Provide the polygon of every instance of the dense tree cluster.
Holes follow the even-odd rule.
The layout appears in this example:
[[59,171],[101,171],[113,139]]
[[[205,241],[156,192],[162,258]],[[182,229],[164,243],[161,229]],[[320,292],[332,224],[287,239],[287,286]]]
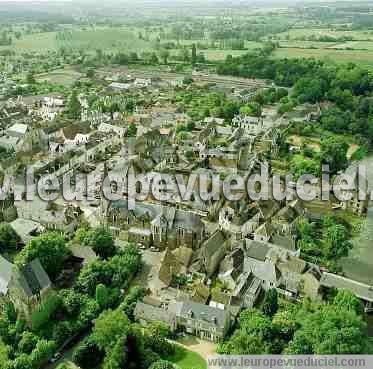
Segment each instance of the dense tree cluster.
[[342,290],[328,303],[311,303],[305,299],[301,305],[282,301],[282,306],[277,312],[273,310],[274,314],[267,315],[256,309],[243,311],[240,316],[238,327],[230,338],[219,345],[218,352],[224,354],[244,354],[248,355],[263,354],[340,354],[365,354],[372,351],[372,346],[366,332],[366,324],[361,314],[362,308],[360,301],[347,291]]
[[235,101],[228,99],[224,93],[216,92],[210,92],[205,89],[193,86],[191,89],[178,91],[178,92],[175,98],[175,102],[178,106],[180,110],[187,112],[194,120],[200,120],[211,116],[224,119],[228,122],[230,122],[234,116],[238,114],[241,104]]
[[[312,59],[274,59],[260,51],[256,51],[237,58],[227,57],[226,61],[218,66],[218,73],[222,74],[233,75],[250,78],[260,78],[273,80],[278,86],[293,87],[291,96],[293,104],[312,103],[319,103],[325,101],[330,101],[333,105],[323,110],[320,122],[322,127],[336,133],[347,133],[363,135],[373,141],[372,124],[372,112],[373,108],[371,95],[373,87],[373,78],[367,70],[353,64],[343,65],[335,65]],[[285,112],[290,108],[289,101],[285,101],[280,112]]]
[[[141,256],[136,247],[129,244],[123,250],[112,252],[111,247],[112,239],[102,228],[78,233],[76,237],[94,248],[99,242],[99,251],[103,253],[106,259],[100,259],[83,267],[73,288],[59,291],[49,295],[40,307],[32,314],[31,322],[26,323],[16,312],[14,307],[11,303],[7,304],[0,318],[0,354],[5,369],[38,369],[44,365],[60,346],[73,337],[87,331],[102,312],[120,306],[118,314],[125,317],[125,311],[132,317],[136,300],[144,296],[144,290],[137,288],[132,289],[124,296],[133,278],[141,266]],[[38,257],[43,265],[54,277],[58,276],[68,252],[68,248],[63,237],[56,233],[46,233],[32,240],[18,256],[17,262],[23,264]],[[81,352],[75,355],[83,360],[91,363],[104,358],[104,352],[97,349],[97,356],[93,357],[81,348]],[[83,341],[90,351],[97,343]],[[120,326],[120,319],[111,322],[116,326]]]
[[304,219],[298,223],[298,234],[299,238],[298,243],[302,253],[302,257],[317,264],[329,267],[331,269],[336,269],[338,260],[342,257],[347,256],[352,246],[350,241],[351,235],[351,231],[345,222],[333,217],[324,217],[320,222],[311,222],[308,220]]
[[62,235],[58,233],[45,233],[31,240],[26,246],[17,256],[16,263],[20,265],[24,265],[38,258],[48,275],[53,279],[57,278],[59,274],[63,269],[64,261],[69,252],[66,241]]

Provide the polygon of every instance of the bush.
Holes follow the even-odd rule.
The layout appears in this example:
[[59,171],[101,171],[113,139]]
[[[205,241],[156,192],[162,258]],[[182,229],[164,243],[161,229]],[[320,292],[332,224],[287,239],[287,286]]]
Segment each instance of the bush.
[[89,336],[76,348],[73,354],[72,360],[76,364],[83,369],[89,369],[97,367],[102,361],[104,357],[105,353],[99,349],[92,336]]

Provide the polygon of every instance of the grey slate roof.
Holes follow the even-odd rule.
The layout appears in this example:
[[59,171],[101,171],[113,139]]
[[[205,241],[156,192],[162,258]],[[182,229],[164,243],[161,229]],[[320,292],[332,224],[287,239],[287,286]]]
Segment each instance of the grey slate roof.
[[224,329],[226,323],[229,318],[229,311],[224,310],[209,306],[189,301],[184,302],[177,302],[173,304],[169,307],[178,317],[182,317],[187,319],[191,316],[192,319],[197,320],[204,322],[209,325],[214,325],[221,329]]
[[51,282],[40,262],[39,259],[35,259],[24,267],[15,269],[15,272],[13,276],[14,283],[18,285],[19,289],[20,287],[29,298],[39,293],[43,290],[47,288],[51,287]]
[[[136,202],[135,207],[133,213],[137,218],[147,215],[155,224],[159,224],[161,214],[167,220],[169,228],[181,228],[189,230],[193,230],[197,231],[203,228],[203,224],[199,216],[191,212],[180,210],[173,207],[159,205],[150,203],[140,202]],[[123,213],[128,213],[128,201],[125,199],[123,200],[116,201],[111,204],[112,209],[119,209]]]
[[43,228],[41,224],[32,220],[25,219],[21,218],[17,218],[17,219],[10,223],[11,226],[24,243],[26,243],[32,239],[33,238],[32,233],[38,231],[42,231]]
[[146,321],[159,321],[168,323],[172,324],[176,317],[173,313],[163,308],[158,307],[140,302],[137,302],[134,313],[136,319],[142,319]]
[[210,238],[206,240],[202,246],[202,248],[206,249],[206,254],[207,256],[211,256],[215,254],[219,249],[224,247],[226,242],[226,239],[223,233],[219,230],[220,231],[215,232]]
[[247,251],[246,256],[261,261],[265,261],[268,254],[270,250],[270,248],[267,243],[255,241],[251,241],[247,242]]
[[330,288],[335,288],[348,290],[354,294],[359,298],[364,299],[362,300],[373,302],[373,286],[371,286],[340,276],[330,273],[323,273],[322,277],[320,282],[322,286]]

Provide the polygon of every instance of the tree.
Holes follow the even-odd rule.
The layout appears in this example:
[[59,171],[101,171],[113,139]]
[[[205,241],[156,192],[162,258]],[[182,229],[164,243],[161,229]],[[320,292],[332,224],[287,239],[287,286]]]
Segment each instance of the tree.
[[93,77],[94,79],[95,73],[95,72],[93,68],[89,68],[91,69],[88,69],[87,74],[86,72],[87,77],[92,79]]
[[30,354],[35,348],[39,339],[40,338],[33,333],[27,331],[22,334],[22,335],[21,339],[18,345],[18,350],[22,353],[26,354]]
[[248,334],[252,334],[263,338],[264,339],[270,339],[272,336],[272,331],[271,320],[261,312],[255,309],[246,310],[241,313],[239,319],[240,329]]
[[50,278],[55,279],[63,269],[64,261],[69,253],[65,240],[61,234],[52,232],[50,233],[45,233],[31,240],[16,258],[16,263],[19,265],[24,265],[38,258]]
[[32,352],[30,356],[32,364],[31,368],[39,368],[43,366],[53,354],[57,348],[55,343],[54,341],[40,340],[39,340],[35,348]]
[[118,338],[113,347],[113,348],[109,349],[106,356],[102,367],[104,369],[121,369],[126,367],[126,361],[127,357],[126,348],[126,336],[125,336]]
[[29,72],[31,73],[28,73],[26,79],[26,83],[30,85],[34,85],[36,82],[35,78],[33,74],[34,73]]
[[229,341],[222,344],[218,347],[218,354],[235,355],[263,355],[269,351],[267,346],[263,339],[253,334],[247,334],[241,330],[235,332]]
[[272,320],[273,326],[275,330],[285,342],[289,342],[293,338],[294,334],[299,327],[299,326],[296,320],[296,316],[293,311],[287,308],[286,310],[280,311],[275,314]]
[[349,251],[352,247],[352,244],[349,239],[349,233],[345,226],[336,222],[334,218],[327,217],[323,219],[323,228],[322,241],[323,253],[325,257],[329,260],[337,260],[342,257],[347,256]]
[[260,117],[262,113],[262,108],[259,103],[254,102],[252,102],[248,104],[241,107],[240,109],[240,113],[244,115],[248,115],[258,117]]
[[195,44],[193,43],[192,47],[191,62],[193,66],[197,63],[197,49]]
[[355,312],[347,308],[334,305],[325,305],[320,307],[313,312],[303,313],[299,316],[300,329],[295,333],[294,338],[290,343],[286,353],[293,354],[321,354],[319,355],[330,354],[336,355],[345,354],[361,354],[369,352],[369,340],[366,334],[366,324],[363,320],[362,316],[358,316]]
[[277,313],[278,307],[278,297],[277,290],[275,289],[271,289],[267,291],[266,292],[263,304],[263,310],[264,314],[270,317],[272,317]]
[[116,253],[116,249],[112,235],[105,227],[99,227],[101,228],[96,228],[89,231],[83,236],[82,243],[87,246],[91,247],[96,254],[105,259],[111,257]]
[[8,361],[10,350],[10,348],[4,344],[2,340],[0,338],[0,362],[3,363],[4,367],[6,367],[6,364]]
[[130,289],[121,305],[120,304],[120,309],[122,309],[129,319],[134,320],[134,315],[133,315],[137,301],[142,300],[145,295],[145,289],[141,287],[137,286],[135,286]]
[[126,336],[130,328],[130,323],[126,315],[122,311],[118,310],[108,310],[103,312],[96,321],[93,330],[93,334],[94,340],[100,349],[107,352],[110,348],[114,346],[117,341],[121,338]]
[[100,284],[96,286],[96,301],[102,310],[108,307],[110,302],[110,297],[109,292],[106,286],[102,284]]
[[57,311],[62,307],[63,303],[61,297],[55,293],[49,295],[42,305],[38,309],[34,311],[31,318],[32,328],[34,332],[38,332],[49,323]]
[[67,108],[67,114],[68,118],[73,119],[75,120],[80,119],[81,113],[81,106],[80,102],[78,98],[78,95],[76,90],[73,90],[73,91],[70,97]]
[[163,59],[164,64],[168,65],[168,59],[170,55],[170,54],[169,50],[165,49],[161,49],[159,53],[160,58]]
[[7,223],[0,223],[0,253],[2,253],[6,251],[10,251],[15,250],[16,247],[19,240],[18,236],[12,227]]
[[364,307],[360,299],[357,298],[354,294],[349,291],[345,290],[338,290],[337,294],[333,300],[333,304],[342,308],[344,308],[348,310],[356,312],[358,315],[363,314],[364,310]]
[[261,354],[270,352],[268,343],[273,339],[273,329],[270,318],[259,311],[255,309],[244,310],[240,315],[239,320],[239,327],[228,341],[219,346],[218,352],[222,354]]
[[93,337],[94,336],[88,336],[75,350],[72,358],[73,362],[83,369],[89,369],[97,367],[100,364],[104,357],[104,351],[99,349]]
[[337,173],[338,171],[346,168],[348,163],[347,158],[347,152],[349,147],[343,138],[332,136],[333,137],[326,138],[321,141],[321,151],[320,155],[322,163],[330,165],[330,169],[333,173]]
[[127,136],[130,137],[136,137],[137,133],[137,126],[134,124],[132,123],[128,125]]

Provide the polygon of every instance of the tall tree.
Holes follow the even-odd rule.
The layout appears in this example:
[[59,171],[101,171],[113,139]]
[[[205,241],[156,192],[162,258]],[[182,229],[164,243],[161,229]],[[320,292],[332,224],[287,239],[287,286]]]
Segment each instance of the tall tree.
[[67,108],[67,116],[71,119],[80,119],[81,113],[81,105],[79,101],[77,91],[75,90],[74,89],[69,100]]
[[20,265],[24,265],[38,258],[50,278],[55,279],[61,271],[63,267],[64,261],[69,252],[64,237],[58,233],[45,233],[31,240],[16,258],[16,263]]
[[193,42],[192,49],[191,62],[193,66],[197,63],[197,49],[195,44]]
[[344,138],[337,137],[333,136],[332,137],[326,138],[321,141],[321,151],[320,155],[321,157],[322,163],[330,165],[330,169],[333,173],[337,173],[338,171],[346,168],[348,163],[347,156],[347,152],[349,147]]
[[277,313],[278,307],[278,294],[276,289],[271,289],[267,291],[266,292],[263,304],[263,311],[267,316],[272,317]]

